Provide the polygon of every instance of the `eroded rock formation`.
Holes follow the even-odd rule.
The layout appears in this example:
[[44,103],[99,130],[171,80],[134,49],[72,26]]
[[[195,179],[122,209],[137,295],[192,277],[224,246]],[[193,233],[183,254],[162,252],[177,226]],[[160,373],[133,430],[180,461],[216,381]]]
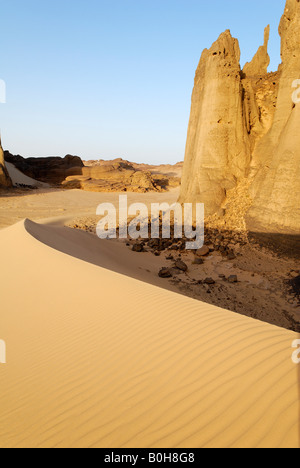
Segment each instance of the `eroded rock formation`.
[[281,50],[282,64],[280,68],[281,75],[275,113],[272,125],[269,131],[258,143],[253,155],[251,166],[251,173],[254,179],[251,189],[251,194],[254,198],[254,202],[246,218],[248,227],[254,233],[279,234],[295,236],[300,235],[300,105],[293,102],[291,97],[293,92],[292,84],[295,80],[300,78],[300,2],[296,0],[288,0],[279,28],[281,39]]
[[206,213],[211,214],[219,210],[226,197],[226,191],[233,188],[239,180],[245,176],[250,163],[250,145],[243,112],[243,91],[240,64],[240,51],[238,41],[231,36],[230,31],[225,31],[213,45],[210,50],[204,50],[196,73],[187,141],[185,161],[183,171],[182,188],[180,200],[193,202],[197,201],[205,203]]
[[11,163],[20,171],[30,178],[43,182],[51,184],[59,184],[65,180],[67,176],[81,174],[81,171],[84,165],[80,157],[68,155],[64,158],[56,157],[34,158],[24,158],[21,156],[15,156],[7,151],[5,151],[4,155],[7,162]]
[[265,28],[264,37],[264,45],[260,47],[250,63],[246,63],[244,67],[243,72],[248,76],[256,76],[263,73],[267,74],[269,63],[270,65],[270,58],[268,52],[268,46],[270,34],[270,24]]
[[149,171],[136,171],[130,163],[126,162],[114,162],[113,164],[93,165],[94,166],[82,167],[80,175],[69,176],[62,184],[64,188],[72,189],[76,188],[88,191],[101,192],[120,192],[124,191],[129,192],[139,192],[144,193],[150,191],[161,191],[162,187],[154,179],[152,175]]
[[270,61],[268,53],[269,27],[265,29],[264,43],[255,55],[252,61],[241,70],[239,62],[240,55],[238,41],[231,37],[229,30],[222,34],[212,48],[203,52],[196,74],[187,142],[180,202],[205,202],[206,216],[215,215],[225,218],[229,200],[235,198],[228,194],[234,191],[241,193],[240,187],[247,187],[247,191],[241,195],[248,199],[244,205],[250,211],[241,213],[249,231],[267,239],[295,245],[299,242],[300,230],[300,104],[292,102],[293,82],[300,78],[300,0],[287,0],[285,9],[279,28],[282,43],[281,48],[282,63],[276,73],[268,73],[267,69]]

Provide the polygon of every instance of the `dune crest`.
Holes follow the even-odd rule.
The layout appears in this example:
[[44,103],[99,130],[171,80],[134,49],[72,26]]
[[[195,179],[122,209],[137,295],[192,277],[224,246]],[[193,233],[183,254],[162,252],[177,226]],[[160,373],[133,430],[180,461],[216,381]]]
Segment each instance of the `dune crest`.
[[[299,391],[298,368],[292,361],[292,342],[298,337],[295,333],[210,306],[112,272],[56,251],[38,240],[39,226],[29,220],[0,231],[0,242],[6,247],[1,256],[0,280],[2,287],[0,329],[7,346],[7,364],[1,367],[0,441],[1,447],[226,447],[299,447]],[[43,236],[48,231],[44,225]]]

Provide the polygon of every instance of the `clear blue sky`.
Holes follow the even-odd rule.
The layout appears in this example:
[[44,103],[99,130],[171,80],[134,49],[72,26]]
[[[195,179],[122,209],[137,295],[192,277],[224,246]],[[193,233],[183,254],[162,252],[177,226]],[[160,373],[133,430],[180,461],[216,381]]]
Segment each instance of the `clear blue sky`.
[[28,156],[38,156],[75,154],[87,159],[123,157],[132,161],[154,163],[183,160],[195,69],[203,49],[210,46],[225,29],[231,29],[232,34],[239,39],[242,52],[242,65],[250,60],[263,40],[264,26],[271,24],[270,54],[272,59],[270,70],[277,69],[280,59],[279,21],[284,9],[285,0],[215,0],[211,2],[200,0],[7,0],[1,3],[1,58],[0,77],[7,83],[7,105],[0,104],[0,123],[4,147],[12,152]]

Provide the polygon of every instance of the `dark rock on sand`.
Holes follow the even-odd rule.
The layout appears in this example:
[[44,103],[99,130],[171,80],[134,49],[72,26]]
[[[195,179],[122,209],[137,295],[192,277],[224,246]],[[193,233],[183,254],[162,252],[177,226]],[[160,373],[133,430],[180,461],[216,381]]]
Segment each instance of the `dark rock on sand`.
[[177,260],[175,263],[175,268],[179,269],[181,271],[186,272],[188,270],[188,266],[181,260]]
[[203,257],[207,256],[210,252],[210,251],[209,247],[205,246],[201,247],[203,248],[197,250],[196,255],[199,257]]
[[172,273],[170,269],[168,268],[162,268],[159,272],[159,277],[162,278],[170,278],[172,277]]
[[228,282],[231,283],[237,283],[238,281],[238,277],[235,275],[231,275],[230,277],[229,275]]
[[204,264],[204,260],[202,258],[198,258],[196,257],[193,262],[193,265],[202,265]]
[[137,243],[133,245],[132,250],[132,251],[137,252],[144,252],[144,245],[139,243]]
[[211,278],[206,278],[203,283],[209,285],[214,285],[215,283],[215,281]]

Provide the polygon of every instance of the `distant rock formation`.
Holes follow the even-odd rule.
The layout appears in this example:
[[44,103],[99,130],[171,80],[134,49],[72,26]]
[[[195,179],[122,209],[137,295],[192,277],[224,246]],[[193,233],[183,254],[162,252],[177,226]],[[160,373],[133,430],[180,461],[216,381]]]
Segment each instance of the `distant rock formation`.
[[285,11],[280,23],[281,49],[282,62],[277,73],[266,73],[269,64],[268,45],[270,30],[269,25],[265,30],[264,45],[259,48],[252,61],[241,70],[239,62],[240,56],[238,41],[231,37],[229,30],[222,34],[212,48],[203,52],[196,74],[187,141],[180,202],[205,202],[206,216],[217,216],[226,220],[227,205],[230,199],[236,199],[232,194],[235,190],[241,197],[241,187],[248,187],[243,196],[248,199],[244,205],[249,212],[240,212],[239,216],[244,218],[248,230],[262,239],[293,245],[298,244],[300,237],[300,105],[292,102],[293,82],[300,78],[300,0],[287,0]]
[[99,160],[94,160],[84,161],[84,165],[88,167],[111,165],[118,163],[129,166],[137,170],[144,171],[148,171],[155,175],[159,174],[164,175],[170,177],[176,177],[181,179],[183,166],[183,162],[179,162],[175,164],[169,164],[151,165],[144,163],[140,163],[130,162],[121,158],[119,158],[112,160],[105,160],[101,159]]
[[167,190],[171,188],[179,187],[182,178],[171,175],[174,169],[175,175],[181,171],[181,165],[167,166],[153,166],[141,165],[118,159],[111,161],[90,161],[85,164],[79,157],[67,155],[65,158],[54,157],[36,158],[28,158],[26,159],[21,156],[15,156],[5,150],[5,160],[8,164],[12,164],[19,171],[26,176],[37,181],[56,186],[61,186],[66,189],[80,189],[88,191],[101,192],[123,192],[123,191],[144,193],[151,191],[159,192]]
[[10,178],[6,167],[5,164],[4,154],[1,142],[1,137],[0,139],[0,188],[3,187],[7,188],[12,186],[12,182]]
[[72,189],[76,188],[88,191],[99,192],[138,192],[143,193],[151,191],[159,191],[164,190],[162,186],[156,183],[152,175],[149,171],[136,171],[130,163],[122,161],[123,162],[114,162],[111,164],[105,164],[88,166],[81,169],[81,174],[67,177],[65,181],[63,181],[62,186],[67,189]]
[[[104,169],[97,170],[92,168],[105,168],[110,167],[118,170],[114,175],[116,184],[120,186],[120,180],[122,183],[122,175],[120,171],[124,170],[135,171],[136,173],[131,181],[132,173],[124,173],[123,176],[129,191],[143,191],[143,189],[158,191],[156,190],[166,190],[179,187],[181,183],[181,178],[183,165],[183,161],[173,165],[169,164],[159,165],[150,165],[142,163],[135,163],[119,158],[110,161],[104,160],[92,160],[84,162],[85,166],[91,170],[90,174],[84,168],[83,174],[90,176],[94,181],[103,179],[103,184],[109,185],[110,181],[105,175]],[[107,188],[108,190],[112,190],[113,186]],[[112,175],[110,172],[110,179],[112,179]]]
[[45,183],[54,184],[61,184],[68,176],[73,175],[80,174],[84,165],[81,159],[76,156],[67,155],[65,158],[55,157],[28,158],[26,159],[21,156],[15,156],[5,150],[4,156],[6,161],[13,164],[16,168],[27,176],[31,178]]

